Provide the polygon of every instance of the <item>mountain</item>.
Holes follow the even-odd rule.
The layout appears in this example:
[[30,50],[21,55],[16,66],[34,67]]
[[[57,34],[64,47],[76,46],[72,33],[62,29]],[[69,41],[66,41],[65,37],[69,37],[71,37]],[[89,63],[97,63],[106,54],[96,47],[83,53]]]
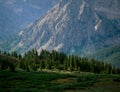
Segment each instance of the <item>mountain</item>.
[[115,44],[119,44],[120,42],[120,0],[62,0],[57,4],[48,12],[41,18],[31,23],[17,34],[18,37],[12,45],[13,46],[12,51],[16,50],[20,53],[24,53],[29,50],[33,48],[37,49],[39,53],[42,49],[46,49],[50,51],[54,49],[55,50],[64,52],[68,54],[86,55],[91,54],[104,48],[107,48],[112,46]]
[[120,67],[120,44],[116,45],[115,45],[108,48],[104,49],[101,50],[96,53],[94,53],[94,54],[89,56],[90,58],[94,58],[105,62],[110,63],[118,67]]
[[8,43],[11,43],[13,39],[9,39],[12,37],[17,33],[23,28],[31,22],[36,20],[36,18],[40,18],[42,16],[58,2],[58,0],[0,0],[0,49],[5,50],[6,50],[10,47],[6,47],[10,44]]

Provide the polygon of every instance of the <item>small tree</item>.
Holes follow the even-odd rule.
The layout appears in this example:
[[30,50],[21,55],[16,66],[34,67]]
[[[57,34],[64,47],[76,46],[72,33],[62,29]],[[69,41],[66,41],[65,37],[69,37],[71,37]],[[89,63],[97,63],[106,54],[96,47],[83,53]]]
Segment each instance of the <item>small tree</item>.
[[15,67],[13,63],[9,63],[9,67],[12,72],[15,72]]
[[41,59],[40,64],[40,69],[42,72],[42,70],[45,66],[43,61]]

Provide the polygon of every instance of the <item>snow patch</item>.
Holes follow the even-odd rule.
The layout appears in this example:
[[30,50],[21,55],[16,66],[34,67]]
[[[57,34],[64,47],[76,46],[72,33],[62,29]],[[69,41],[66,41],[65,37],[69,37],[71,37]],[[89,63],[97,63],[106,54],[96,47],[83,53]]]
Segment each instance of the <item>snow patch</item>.
[[[59,12],[56,18],[55,19],[55,20],[59,19],[61,15],[64,15],[66,11],[68,6],[71,2],[72,1],[68,2],[69,3],[65,4],[63,8],[62,7],[60,11],[59,9]],[[59,7],[58,6],[58,8],[59,8]],[[58,12],[58,11],[57,10],[57,12]]]
[[20,31],[18,35],[20,36],[23,35],[23,31]]
[[69,1],[62,9],[63,12],[65,12],[67,8],[67,7],[70,3]]
[[28,28],[33,25],[33,22],[32,22],[28,24],[26,28]]
[[19,42],[18,46],[21,47],[23,47],[24,44],[21,42]]
[[52,46],[51,47],[52,41],[52,39],[50,39],[50,40],[46,42],[43,46],[38,49],[38,52],[41,52],[42,49],[45,49],[50,50]]
[[59,32],[62,31],[62,27],[63,29],[66,25],[66,23],[69,19],[69,18],[67,14],[65,14],[60,21],[56,24],[55,29],[55,30]]
[[54,50],[59,51],[59,48],[60,50],[63,46],[63,43],[60,44],[54,48]]
[[83,1],[83,3],[80,7],[79,13],[78,16],[79,21],[80,19],[80,18],[84,10],[84,8],[86,4],[87,3]]
[[103,20],[99,20],[95,26],[95,28],[94,26],[95,30],[97,30],[99,26],[102,21]]

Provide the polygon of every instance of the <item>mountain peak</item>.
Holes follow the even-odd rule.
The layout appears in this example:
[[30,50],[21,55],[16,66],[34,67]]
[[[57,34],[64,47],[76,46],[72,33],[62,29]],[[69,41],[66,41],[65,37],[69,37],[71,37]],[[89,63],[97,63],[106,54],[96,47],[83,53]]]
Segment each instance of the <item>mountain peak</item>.
[[[23,30],[22,30],[24,35],[20,36],[19,35],[20,39],[17,44],[13,49],[13,50],[17,50],[21,53],[22,53],[29,50],[33,48],[36,48],[39,52],[43,49],[51,50],[55,50],[64,52],[68,54],[80,54],[84,55],[92,53],[104,48],[108,47],[114,44],[118,44],[120,41],[119,39],[120,35],[119,33],[120,27],[119,28],[120,23],[119,12],[115,12],[119,9],[118,3],[120,3],[120,1],[118,0],[110,0],[112,1],[104,0],[61,0],[55,7],[44,16],[40,19],[35,21],[31,26],[27,27]],[[111,10],[117,10],[113,12]]]

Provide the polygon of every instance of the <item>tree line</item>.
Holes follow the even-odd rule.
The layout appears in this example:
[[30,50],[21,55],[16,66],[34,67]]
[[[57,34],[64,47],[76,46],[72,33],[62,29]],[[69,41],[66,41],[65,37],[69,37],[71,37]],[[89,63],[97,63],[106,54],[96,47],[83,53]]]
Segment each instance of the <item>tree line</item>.
[[37,50],[33,49],[34,50],[29,51],[22,56],[21,55],[16,53],[17,52],[7,53],[5,52],[1,53],[0,51],[0,69],[2,70],[8,68],[12,71],[15,71],[15,69],[22,69],[28,71],[34,71],[46,69],[53,70],[58,70],[73,71],[86,72],[90,72],[100,74],[100,73],[105,74],[120,74],[120,69],[115,67],[110,64],[105,63],[94,59],[89,60],[88,58],[84,57],[82,57],[74,55],[66,55],[65,53],[54,51],[56,50],[51,51],[51,52],[46,50],[42,50],[40,54],[38,54]]

